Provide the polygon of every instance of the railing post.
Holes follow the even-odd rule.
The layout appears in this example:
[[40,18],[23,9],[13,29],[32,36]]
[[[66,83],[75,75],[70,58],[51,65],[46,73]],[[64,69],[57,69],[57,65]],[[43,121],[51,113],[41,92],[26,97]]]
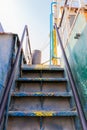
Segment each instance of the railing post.
[[52,59],[54,55],[53,51],[54,52],[53,42],[54,44],[53,33],[54,28],[53,25],[54,27],[53,22],[53,5],[57,4],[57,2],[52,2],[51,4],[51,8],[50,21],[50,66],[52,63]]

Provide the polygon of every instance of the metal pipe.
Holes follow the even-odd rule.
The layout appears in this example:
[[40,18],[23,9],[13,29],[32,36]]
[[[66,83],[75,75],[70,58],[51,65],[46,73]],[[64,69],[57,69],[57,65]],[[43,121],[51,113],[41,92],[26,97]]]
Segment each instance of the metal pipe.
[[51,64],[52,52],[52,14],[50,14],[50,66]]
[[53,50],[52,46],[53,40],[53,5],[58,3],[56,2],[52,2],[51,4],[51,8],[50,21],[50,66],[52,62],[51,62]]
[[75,101],[77,109],[78,114],[80,119],[83,130],[87,130],[87,124],[84,112],[82,106],[79,96],[76,86],[73,76],[71,71],[70,66],[68,62],[67,57],[65,53],[65,52],[62,42],[58,29],[56,24],[55,23],[55,27],[57,34],[60,44],[61,48],[65,63],[66,69],[68,76],[71,86],[71,87]]

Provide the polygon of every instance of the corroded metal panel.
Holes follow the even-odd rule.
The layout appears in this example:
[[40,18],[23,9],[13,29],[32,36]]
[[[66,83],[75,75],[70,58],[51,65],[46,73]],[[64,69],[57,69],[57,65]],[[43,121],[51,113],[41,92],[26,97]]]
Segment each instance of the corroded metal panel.
[[14,35],[12,34],[0,34],[0,100],[3,93],[6,81],[7,76],[11,67],[11,62],[12,54],[12,50],[14,42]]
[[[84,109],[86,109],[87,112],[87,23],[83,14],[79,14],[78,18],[77,19],[76,23],[73,30],[72,31],[69,41],[69,44],[67,44],[66,51],[67,56],[69,61],[69,63],[71,67],[72,72],[76,83],[77,84],[77,88],[82,102]],[[80,33],[79,34],[81,35],[77,38],[76,39],[76,34]],[[86,115],[87,117],[87,114]]]
[[[11,101],[9,109],[9,113],[8,124],[7,130],[52,130],[79,130],[81,129],[76,129],[76,125],[75,125],[74,121],[77,116],[77,112],[75,108],[75,110],[73,110],[71,104],[72,92],[67,90],[67,79],[62,74],[61,76],[57,74],[58,70],[51,70],[46,68],[44,68],[48,70],[41,70],[39,67],[39,70],[34,68],[30,67],[25,69],[26,71],[22,73],[22,77],[18,78],[16,81],[17,84],[16,85],[15,91],[11,93]],[[59,69],[59,72],[61,72],[61,69]],[[26,74],[28,73],[29,75]]]
[[[17,117],[13,118],[15,117],[10,117],[9,120],[9,122],[7,130],[75,130],[75,129],[72,117],[46,117],[42,118],[38,117],[28,117],[30,118],[26,117],[23,117],[19,118],[21,117]],[[18,125],[17,127],[17,123],[18,121]]]

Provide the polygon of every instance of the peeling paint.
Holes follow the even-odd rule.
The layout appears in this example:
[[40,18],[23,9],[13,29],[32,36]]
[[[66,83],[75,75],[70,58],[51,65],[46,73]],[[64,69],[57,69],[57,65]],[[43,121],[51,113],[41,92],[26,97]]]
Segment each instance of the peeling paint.
[[34,112],[30,111],[32,112],[24,111],[9,111],[9,116],[20,116],[18,117],[23,116],[48,116],[46,117],[51,116],[77,116],[77,112],[75,111],[61,111],[63,112],[59,111],[58,112],[56,111],[32,111]]
[[11,64],[12,50],[14,42],[13,41],[14,37],[13,39],[14,35],[12,34],[7,34],[3,33],[5,34],[0,34],[0,99],[1,99],[4,89],[5,83],[6,85],[7,76],[9,72],[9,71],[11,68]]
[[60,67],[51,65],[31,65],[33,66],[24,65],[23,67],[22,65],[22,70],[28,70],[26,71],[31,70],[53,70],[56,71],[54,70],[59,71],[64,71],[64,69]]
[[37,81],[47,81],[49,82],[52,81],[50,82],[54,81],[63,82],[67,82],[67,79],[65,78],[18,78],[17,81],[22,82]]
[[72,93],[70,92],[37,92],[31,93],[33,92],[29,93],[31,92],[27,93],[29,92],[14,92],[13,91],[12,96],[20,97],[27,96],[50,96],[63,97],[71,97],[72,95]]

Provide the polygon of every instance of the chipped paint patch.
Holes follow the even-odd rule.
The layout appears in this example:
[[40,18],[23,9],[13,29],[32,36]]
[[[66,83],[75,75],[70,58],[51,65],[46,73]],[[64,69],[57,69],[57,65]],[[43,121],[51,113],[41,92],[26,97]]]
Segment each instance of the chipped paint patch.
[[42,111],[38,111],[33,113],[37,116],[53,116],[53,112],[52,112],[48,111],[50,112],[44,111],[40,112]]
[[23,71],[24,69],[25,71],[32,70],[53,70],[60,71],[64,71],[64,69],[60,67],[51,65],[33,65],[31,66],[25,65],[21,67]]
[[29,96],[49,96],[62,97],[71,97],[72,95],[72,93],[70,92],[14,92],[13,91],[12,96],[20,97]]
[[16,80],[22,82],[23,80],[23,82],[36,81],[49,81],[53,82],[54,81],[63,82],[67,82],[67,79],[65,78],[19,78]]

